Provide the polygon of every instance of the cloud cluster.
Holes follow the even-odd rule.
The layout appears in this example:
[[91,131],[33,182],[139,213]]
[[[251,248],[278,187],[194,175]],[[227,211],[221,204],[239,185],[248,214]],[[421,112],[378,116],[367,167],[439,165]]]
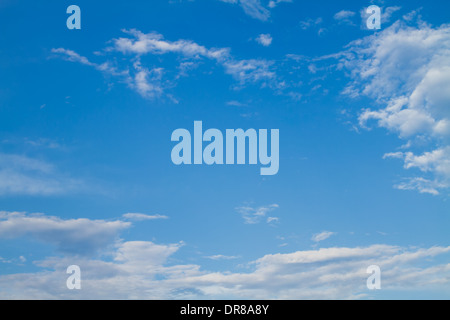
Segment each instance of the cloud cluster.
[[[148,241],[126,241],[118,239],[119,232],[131,226],[129,222],[82,219],[65,219],[39,214],[27,214],[16,212],[0,212],[0,238],[16,238],[27,236],[55,245],[63,255],[48,257],[32,263],[45,270],[32,273],[17,273],[0,276],[0,298],[6,299],[203,299],[342,299],[369,298],[371,293],[366,289],[367,266],[378,265],[382,270],[382,290],[416,290],[422,292],[427,289],[448,288],[450,283],[450,264],[435,262],[434,258],[440,256],[444,257],[450,253],[450,247],[408,248],[386,245],[373,245],[366,247],[336,247],[286,253],[268,254],[246,264],[246,271],[205,271],[200,264],[182,264],[174,256],[185,245],[182,241],[172,244],[158,244]],[[82,289],[71,291],[66,288],[67,267],[75,264],[81,268]],[[214,260],[237,260],[241,257],[216,254],[206,258]],[[21,256],[20,262],[1,258],[0,262],[11,263],[23,263],[27,260]],[[323,233],[315,236],[317,241],[323,240],[332,233]],[[262,216],[270,209],[260,208],[253,213]],[[90,254],[103,248],[110,248],[99,255]]]
[[[133,241],[119,244],[113,254],[111,261],[72,257],[50,258],[37,262],[38,266],[54,271],[25,274],[17,274],[0,276],[0,298],[55,299],[204,299],[222,299],[226,298],[245,299],[346,299],[369,298],[371,293],[366,287],[367,267],[374,264],[380,266],[382,273],[382,290],[414,290],[422,292],[427,289],[449,287],[450,264],[422,265],[437,256],[449,254],[450,247],[436,247],[425,249],[408,249],[384,245],[350,248],[330,248],[307,251],[299,251],[287,254],[266,255],[250,263],[251,272],[218,272],[204,271],[199,265],[173,264],[168,265],[171,256],[181,248],[182,244],[158,245],[151,242]],[[82,291],[70,291],[65,288],[66,267],[75,263],[81,267]]]
[[[374,124],[396,134],[407,142],[401,152],[389,152],[384,157],[403,160],[405,168],[416,173],[395,185],[398,189],[411,190],[437,195],[450,187],[450,170],[448,158],[450,135],[450,115],[448,106],[450,99],[450,26],[431,27],[420,20],[414,21],[415,15],[405,15],[403,19],[374,34],[352,42],[342,52],[315,58],[292,54],[287,54],[284,59],[277,60],[257,59],[236,59],[229,48],[208,48],[189,40],[169,41],[156,32],[144,33],[137,30],[124,30],[125,36],[111,40],[112,45],[104,50],[104,54],[121,54],[127,59],[113,59],[104,63],[97,64],[71,50],[54,48],[53,52],[68,60],[90,66],[100,71],[124,78],[130,87],[146,98],[168,97],[176,102],[172,95],[166,92],[168,88],[174,87],[177,80],[191,72],[202,62],[208,61],[221,67],[224,73],[231,76],[235,82],[235,89],[250,85],[256,85],[299,100],[305,96],[319,93],[328,94],[328,90],[320,83],[331,73],[344,70],[350,79],[343,93],[353,98],[368,97],[374,102],[372,107],[366,106],[359,116],[359,127],[370,128]],[[143,59],[148,56],[160,58],[174,56],[179,66],[173,69],[174,62],[165,66],[150,64]],[[334,15],[336,20],[341,21],[354,17],[355,12],[343,10]],[[321,18],[314,20],[306,20],[301,23],[302,28],[318,27],[323,23]],[[384,21],[389,20],[400,7],[389,7],[384,9]],[[271,35],[261,34],[257,39],[262,45],[271,45]],[[126,61],[127,65],[119,68],[111,61]],[[299,87],[303,88],[302,92],[297,92]],[[174,72],[178,75],[170,77]]]
[[[450,25],[445,25],[435,28],[425,24],[414,27],[399,21],[375,35],[350,43],[345,57],[341,61],[343,66],[350,71],[352,80],[345,92],[353,97],[366,96],[374,99],[380,107],[376,109],[367,107],[359,116],[360,126],[367,127],[372,122],[396,134],[402,139],[408,141],[407,146],[417,149],[404,152],[387,153],[386,158],[398,158],[403,160],[405,169],[417,169],[431,175],[410,178],[410,183],[398,184],[403,189],[416,189],[421,192],[436,194],[442,189],[450,187],[449,143],[450,139],[450,112],[448,107],[450,100]],[[425,141],[427,145],[435,146],[433,150],[418,151]]]
[[336,232],[324,231],[323,232],[313,235],[313,237],[311,239],[312,241],[317,242],[323,241],[336,234],[334,233]]
[[0,153],[0,195],[14,195],[18,194],[35,195],[53,195],[60,194],[79,189],[82,184],[80,180],[67,177],[57,171],[55,166],[45,161],[22,155]]

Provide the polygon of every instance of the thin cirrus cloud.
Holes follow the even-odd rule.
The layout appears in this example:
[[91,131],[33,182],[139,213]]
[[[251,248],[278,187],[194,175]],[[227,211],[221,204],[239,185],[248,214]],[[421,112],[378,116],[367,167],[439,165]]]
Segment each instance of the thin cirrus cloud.
[[[104,50],[105,54],[121,54],[128,58],[128,64],[119,68],[109,61],[97,64],[72,51],[65,49],[54,49],[54,53],[67,60],[88,65],[100,71],[110,73],[125,78],[130,87],[146,98],[163,97],[169,87],[174,87],[177,78],[167,79],[165,67],[146,68],[141,58],[146,55],[163,56],[170,53],[183,57],[183,63],[189,62],[194,64],[203,58],[221,66],[224,72],[235,80],[237,88],[252,84],[271,89],[277,94],[285,94],[298,100],[304,95],[293,91],[295,83],[306,83],[298,80],[308,76],[305,72],[289,76],[285,71],[294,68],[309,70],[316,80],[310,81],[310,85],[319,88],[323,73],[329,74],[345,71],[349,80],[344,80],[345,89],[342,93],[350,98],[369,97],[374,106],[364,108],[359,114],[359,127],[364,128],[378,126],[396,134],[410,147],[405,150],[388,152],[384,157],[403,160],[405,169],[417,172],[414,176],[405,178],[394,184],[397,189],[412,190],[436,195],[450,187],[450,165],[448,161],[448,143],[450,135],[449,95],[450,55],[450,28],[446,25],[434,27],[420,22],[420,17],[411,14],[376,33],[349,43],[343,51],[321,57],[311,58],[289,54],[281,62],[262,59],[236,59],[229,48],[207,48],[189,40],[168,41],[158,33],[145,33],[135,30],[124,31],[126,36],[111,40],[113,45]],[[323,22],[319,19],[305,22],[304,27],[318,26]],[[348,18],[354,14],[342,10],[335,17],[341,19]],[[390,7],[384,11],[390,16],[400,8]],[[196,68],[181,68],[184,75]],[[421,147],[427,141],[428,149]]]
[[43,195],[45,196],[63,194],[69,192],[80,190],[83,183],[81,180],[68,177],[57,170],[54,165],[42,160],[32,158],[27,156],[14,154],[8,154],[0,153],[0,195]]
[[267,21],[268,20],[270,16],[270,12],[267,8],[262,5],[261,0],[221,0],[219,1],[231,4],[240,5],[246,14],[253,18],[263,21]]
[[162,215],[156,214],[158,215],[151,215],[140,213],[125,213],[127,214],[123,214],[123,218],[130,220],[138,221],[153,220],[168,219],[168,216]]
[[[170,244],[159,244],[149,241],[125,241],[117,237],[120,232],[130,227],[131,222],[82,219],[66,219],[40,214],[28,214],[16,212],[0,212],[0,238],[14,239],[26,236],[52,244],[62,255],[46,257],[32,263],[43,271],[0,275],[0,298],[7,299],[18,297],[25,299],[140,299],[199,299],[207,297],[211,299],[235,298],[242,299],[344,299],[370,298],[370,292],[366,289],[367,267],[374,264],[380,266],[383,273],[383,288],[385,292],[400,290],[413,290],[424,295],[427,289],[448,288],[450,283],[450,264],[435,262],[434,257],[445,258],[450,254],[450,247],[408,248],[386,245],[373,245],[366,247],[339,247],[284,253],[267,254],[247,264],[247,272],[205,270],[201,265],[176,263],[173,256],[186,245],[183,241]],[[83,273],[82,291],[70,291],[59,283],[67,277],[66,268],[73,264],[79,265]],[[214,255],[206,258],[214,260],[236,260],[237,256]],[[3,263],[22,264],[28,260],[24,257],[20,259],[2,259]],[[94,251],[109,248],[100,255],[93,255]]]
[[206,258],[213,260],[232,260],[237,259],[240,257],[238,256],[232,256],[222,255],[221,254],[217,255],[207,256]]

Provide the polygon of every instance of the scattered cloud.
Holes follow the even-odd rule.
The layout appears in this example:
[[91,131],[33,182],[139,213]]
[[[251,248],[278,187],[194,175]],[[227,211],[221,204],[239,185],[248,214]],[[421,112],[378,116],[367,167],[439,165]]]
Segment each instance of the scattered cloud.
[[[109,260],[90,259],[86,257],[54,257],[35,262],[36,266],[43,268],[48,271],[33,273],[19,273],[0,276],[0,298],[5,299],[90,299],[203,299],[223,299],[231,297],[235,299],[357,299],[370,298],[372,293],[366,287],[367,267],[374,264],[380,266],[382,273],[382,284],[383,292],[406,290],[426,296],[427,289],[440,288],[449,288],[450,280],[450,264],[436,262],[433,258],[450,254],[450,247],[407,248],[385,245],[376,245],[352,248],[340,247],[280,254],[269,254],[250,262],[250,272],[218,272],[202,270],[202,266],[170,263],[171,257],[180,250],[183,244],[160,245],[144,241],[118,242]],[[66,267],[75,263],[80,266],[83,273],[82,284],[83,290],[70,291],[65,287]]]

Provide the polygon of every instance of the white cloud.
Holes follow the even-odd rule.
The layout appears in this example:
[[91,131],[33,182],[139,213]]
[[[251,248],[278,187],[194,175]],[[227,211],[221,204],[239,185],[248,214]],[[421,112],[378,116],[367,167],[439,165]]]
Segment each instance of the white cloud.
[[336,20],[343,21],[347,20],[352,17],[355,16],[356,13],[352,11],[346,10],[341,10],[334,15],[334,19]]
[[[385,245],[374,245],[367,247],[345,248],[330,248],[281,254],[268,254],[250,263],[251,270],[247,272],[223,272],[205,271],[198,265],[190,265],[169,263],[172,256],[180,250],[182,244],[158,245],[151,242],[132,241],[118,244],[110,261],[74,257],[48,258],[35,264],[51,271],[44,271],[35,273],[13,274],[0,276],[0,297],[4,299],[137,299],[280,299],[343,299],[370,298],[372,292],[366,288],[367,267],[374,264],[380,266],[382,273],[382,284],[383,292],[406,290],[415,292],[425,297],[428,290],[449,294],[450,264],[439,264],[433,261],[433,257],[449,255],[450,247],[438,247],[410,249]],[[65,287],[66,271],[67,266],[75,263],[80,266],[82,271],[82,290],[70,291]]]
[[272,223],[279,222],[279,218],[277,217],[267,217],[267,223]]
[[127,213],[122,216],[126,219],[137,221],[151,220],[164,219],[168,219],[168,217],[164,215],[149,215],[141,213]]
[[[377,125],[397,134],[400,139],[408,139],[408,149],[414,149],[414,140],[429,141],[433,149],[423,151],[421,155],[413,150],[396,154],[397,158],[402,158],[406,169],[416,168],[430,176],[417,176],[395,186],[400,189],[407,190],[415,189],[425,193],[438,194],[439,190],[450,187],[450,171],[448,162],[450,130],[450,114],[448,106],[450,102],[450,24],[434,28],[421,22],[417,27],[407,26],[404,22],[398,21],[391,26],[373,35],[351,43],[341,62],[351,73],[352,81],[344,92],[354,97],[367,96],[375,99],[380,108],[365,108],[359,117],[360,125],[367,128],[372,121]],[[399,8],[393,8],[388,12],[395,12]]]
[[85,57],[80,55],[74,51],[62,48],[55,48],[50,51],[53,53],[64,58],[64,59],[68,61],[80,63],[89,66],[93,67],[98,70],[104,72],[114,75],[126,75],[126,72],[118,72],[114,66],[108,62],[101,64],[94,63],[90,61]]
[[272,0],[270,1],[269,2],[268,7],[270,8],[274,8],[279,5],[279,4],[283,2],[290,3],[293,1],[291,0]]
[[434,195],[438,195],[440,194],[439,190],[444,188],[448,188],[448,184],[441,183],[435,180],[433,181],[424,178],[418,177],[414,178],[409,178],[402,182],[395,185],[394,184],[394,188],[401,190],[414,190],[420,193],[424,193]]
[[336,233],[328,231],[326,231],[313,235],[313,237],[311,239],[312,241],[317,242],[323,241],[336,234]]
[[[246,224],[256,224],[260,222],[266,217],[267,213],[268,213],[280,207],[276,204],[272,204],[272,205],[255,208],[247,206],[243,206],[239,207],[236,208],[236,211],[241,214]],[[270,217],[266,219],[267,223],[273,222],[277,220],[279,218],[274,217]]]
[[267,47],[270,46],[273,40],[272,36],[269,34],[260,34],[256,39],[257,42],[262,45]]
[[27,214],[20,212],[10,212],[0,211],[0,238],[8,239],[26,236],[30,236],[37,240],[55,245],[59,251],[76,254],[90,254],[94,253],[98,250],[104,248],[117,238],[119,231],[130,226],[130,222],[82,219],[72,219],[64,220],[57,217],[40,214]]
[[124,269],[131,273],[140,272],[142,268],[147,269],[154,267],[162,266],[166,262],[168,258],[178,250],[182,244],[160,245],[145,241],[130,241],[120,244],[118,247],[114,257],[114,261],[121,263]]
[[229,49],[225,48],[215,48],[209,49],[194,42],[189,40],[183,40],[171,41],[165,40],[161,34],[154,32],[145,34],[140,31],[135,29],[121,31],[128,34],[132,37],[128,38],[123,37],[113,40],[114,48],[109,48],[124,53],[131,53],[140,55],[147,54],[155,54],[178,53],[188,57],[203,57],[220,60],[226,58],[229,53]]

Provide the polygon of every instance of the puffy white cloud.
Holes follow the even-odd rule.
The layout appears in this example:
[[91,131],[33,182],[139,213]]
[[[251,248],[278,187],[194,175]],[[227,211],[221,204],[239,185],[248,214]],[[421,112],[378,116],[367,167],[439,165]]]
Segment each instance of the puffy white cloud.
[[69,253],[84,255],[89,255],[109,245],[117,238],[120,231],[130,226],[130,222],[118,221],[95,220],[85,219],[69,219],[65,220],[57,217],[40,214],[27,214],[20,212],[8,212],[2,211],[0,214],[0,238],[7,239],[29,236],[37,240],[54,245],[59,251]]
[[351,20],[349,19],[356,15],[356,13],[352,11],[346,10],[341,10],[334,15],[334,19],[340,22],[343,22],[347,23],[352,24]]
[[56,168],[51,164],[45,161],[36,159],[21,155],[0,153],[0,195],[22,194],[33,195],[52,195],[65,193],[71,191],[77,190],[82,186],[82,181],[67,177],[58,172]]
[[273,40],[272,36],[269,34],[260,34],[256,39],[257,42],[262,45],[267,47],[270,46]]
[[412,150],[401,154],[393,153],[398,158],[404,159],[406,169],[416,168],[425,173],[430,173],[432,177],[413,177],[395,187],[406,190],[415,189],[425,193],[438,194],[439,190],[450,186],[449,154],[450,122],[450,112],[448,106],[450,102],[450,24],[434,28],[422,22],[416,27],[398,21],[391,26],[374,35],[352,42],[341,59],[342,66],[347,67],[353,80],[344,91],[354,97],[367,96],[375,99],[380,108],[365,108],[359,117],[360,125],[366,128],[372,120],[379,126],[396,133],[402,139],[409,139],[408,147],[414,148],[414,139],[429,140],[435,150],[425,151],[418,155]]

